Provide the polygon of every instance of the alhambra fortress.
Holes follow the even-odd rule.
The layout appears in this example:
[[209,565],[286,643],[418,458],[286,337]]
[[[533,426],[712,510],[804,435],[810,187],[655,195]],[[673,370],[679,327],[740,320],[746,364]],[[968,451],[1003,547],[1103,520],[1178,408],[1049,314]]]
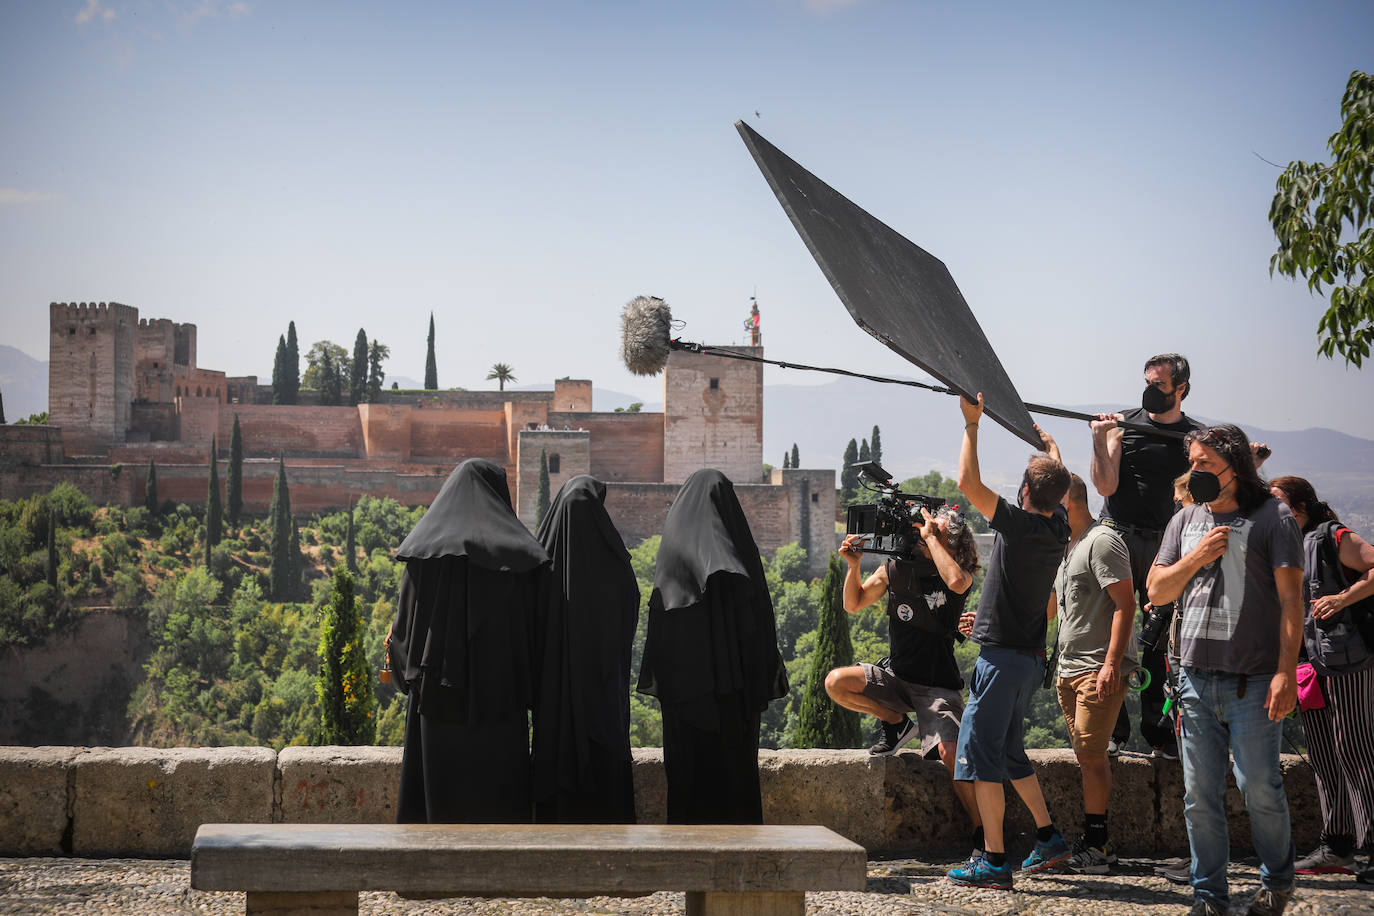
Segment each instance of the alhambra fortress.
[[[0,426],[0,498],[14,499],[70,481],[99,504],[141,505],[147,465],[156,462],[159,497],[195,506],[206,502],[211,442],[226,463],[233,419],[238,416],[244,449],[243,498],[247,512],[266,513],[280,456],[284,457],[295,514],[339,509],[361,496],[391,497],[407,505],[428,505],[452,469],[467,458],[486,458],[506,468],[517,513],[527,525],[534,526],[541,452],[548,458],[551,493],[573,476],[588,473],[608,484],[607,509],[628,543],[659,533],[680,484],[697,468],[716,467],[732,479],[761,550],[768,552],[794,540],[806,548],[814,569],[821,571],[834,545],[835,471],[773,468],[769,480],[762,479],[763,375],[759,362],[673,351],[664,374],[663,413],[595,412],[591,379],[558,379],[551,391],[383,391],[380,402],[338,407],[306,403],[314,393],[303,390],[300,405],[273,405],[271,385],[197,365],[197,326],[162,318],[141,318],[136,307],[113,303],[50,304],[48,426]],[[757,330],[751,346],[725,348],[761,357]]]

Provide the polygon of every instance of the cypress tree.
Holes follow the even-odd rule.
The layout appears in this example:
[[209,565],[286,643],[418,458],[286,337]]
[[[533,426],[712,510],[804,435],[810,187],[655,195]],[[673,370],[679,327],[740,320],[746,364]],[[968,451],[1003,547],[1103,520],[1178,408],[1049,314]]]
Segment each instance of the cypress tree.
[[371,673],[365,656],[363,623],[356,607],[353,578],[345,568],[335,566],[330,599],[323,612],[318,650],[320,659],[316,687],[321,715],[318,745],[371,745],[375,738],[374,700]]
[[433,313],[431,313],[428,336],[424,384],[425,390],[437,390],[437,370],[435,358],[435,329]]
[[289,386],[287,379],[287,345],[284,337],[280,335],[274,360],[272,379],[272,404],[291,404]]
[[57,518],[55,510],[50,509],[48,516],[46,547],[46,582],[51,587],[56,588],[57,582],[58,560],[56,541]]
[[5,425],[6,423],[3,407],[3,395],[0,391],[0,425]]
[[369,345],[368,358],[369,363],[366,387],[366,400],[371,403],[379,402],[384,380],[383,361],[389,357],[389,348],[374,339]]
[[223,511],[217,469],[216,442],[213,436],[209,457],[209,478],[205,524],[206,528],[205,558],[207,568],[209,567],[211,551],[221,540]]
[[304,559],[300,547],[299,528],[294,519],[294,514],[290,514],[288,522],[289,527],[288,548],[288,580],[287,584],[290,595],[300,595],[303,582]]
[[360,328],[356,336],[350,375],[350,404],[355,406],[365,401],[367,388],[368,374],[368,340],[364,329]]
[[823,587],[816,646],[812,655],[807,681],[802,696],[801,707],[790,746],[800,748],[853,748],[861,743],[859,715],[833,702],[826,693],[824,683],[828,671],[853,664],[853,651],[847,615],[843,607],[844,564],[832,554]]
[[350,498],[347,516],[346,539],[345,550],[347,570],[351,573],[356,574],[358,570],[356,558],[356,543],[354,509],[353,503]]
[[541,523],[550,506],[550,482],[547,455],[546,450],[541,450],[537,503],[536,508],[536,527]]
[[294,321],[290,321],[287,333],[284,372],[284,379],[288,394],[288,398],[281,403],[294,405],[298,403],[301,376],[299,347]]
[[156,469],[154,461],[150,460],[145,481],[145,507],[152,517],[156,518],[159,513],[159,503],[157,489]]
[[851,439],[845,449],[840,477],[841,487],[841,501],[846,504],[853,501],[857,485],[857,472],[851,466],[859,460],[857,440]]
[[790,453],[785,450],[784,455],[784,461],[782,465],[783,468],[786,469],[790,468]]
[[237,529],[240,522],[242,507],[242,490],[243,446],[239,419],[239,415],[235,412],[232,428],[226,486],[227,520],[231,529]]
[[867,439],[863,439],[861,443],[858,455],[858,460],[861,462],[867,462],[871,460],[871,453],[869,444]]
[[290,549],[292,523],[288,483],[284,465],[284,458],[279,454],[279,470],[275,482],[269,517],[269,525],[271,530],[272,546],[269,574],[269,586],[272,597],[282,599],[289,598],[291,566]]
[[343,396],[342,383],[338,366],[327,349],[321,353],[320,372],[320,405],[335,406],[340,404]]
[[794,442],[791,451],[791,467],[795,469],[800,468],[799,459],[799,452],[797,444]]
[[879,426],[875,424],[872,431],[871,444],[871,460],[876,464],[882,465],[882,452]]

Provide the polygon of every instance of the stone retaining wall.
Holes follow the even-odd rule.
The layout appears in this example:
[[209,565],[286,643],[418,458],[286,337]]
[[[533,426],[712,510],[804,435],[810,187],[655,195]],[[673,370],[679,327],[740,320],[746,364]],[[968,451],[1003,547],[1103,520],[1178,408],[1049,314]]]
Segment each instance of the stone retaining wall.
[[[187,857],[198,824],[206,822],[385,823],[394,822],[401,749],[380,747],[248,748],[150,748],[0,747],[0,856]],[[763,750],[759,754],[765,822],[781,824],[824,824],[873,852],[917,855],[967,852],[968,825],[942,765],[908,751],[891,758],[871,759],[864,750]],[[1123,855],[1173,855],[1188,849],[1182,813],[1182,773],[1178,762],[1123,755],[1113,763],[1112,836]],[[1054,820],[1072,837],[1081,831],[1081,786],[1078,768],[1070,750],[1030,751]],[[1298,757],[1285,756],[1282,763],[1298,849],[1315,846],[1320,832],[1320,815],[1311,771]],[[637,818],[642,823],[665,822],[666,788],[661,749],[634,750]],[[1250,849],[1249,825],[1240,796],[1232,784],[1227,799],[1233,851],[1239,855]],[[1008,788],[1007,837],[1014,849],[1026,846],[1034,824]]]

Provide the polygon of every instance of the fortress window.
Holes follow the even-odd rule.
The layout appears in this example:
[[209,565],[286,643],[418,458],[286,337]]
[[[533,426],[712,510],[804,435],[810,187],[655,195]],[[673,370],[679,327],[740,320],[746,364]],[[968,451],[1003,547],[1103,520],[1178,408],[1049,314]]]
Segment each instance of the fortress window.
[[550,474],[555,474],[560,472],[561,463],[561,459],[560,455],[556,453],[548,456],[548,469]]
[[812,503],[818,503],[818,493],[811,493],[811,499]]
[[76,326],[69,326],[69,336],[74,336],[76,333]]
[[709,378],[709,386],[710,390],[717,390],[719,387],[719,379],[715,377]]
[[96,327],[92,326],[88,330],[89,335],[94,336],[97,332]]

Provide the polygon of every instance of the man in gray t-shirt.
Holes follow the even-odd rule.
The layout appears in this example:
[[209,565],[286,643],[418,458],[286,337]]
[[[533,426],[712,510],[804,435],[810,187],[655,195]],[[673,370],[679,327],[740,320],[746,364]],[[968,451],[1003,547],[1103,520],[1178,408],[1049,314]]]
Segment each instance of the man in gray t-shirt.
[[1225,799],[1231,755],[1250,817],[1253,846],[1261,861],[1261,888],[1249,912],[1282,914],[1294,886],[1294,855],[1288,806],[1279,766],[1282,721],[1295,706],[1297,659],[1303,619],[1301,534],[1288,508],[1273,498],[1258,475],[1247,438],[1239,428],[1225,424],[1187,437],[1191,470],[1188,490],[1197,504],[1176,514],[1168,525],[1148,581],[1149,599],[1157,605],[1176,600],[1180,608],[1180,742],[1186,790],[1185,812],[1192,855],[1193,913],[1224,914],[1228,908],[1227,869],[1229,846]]
[[1088,507],[1086,484],[1073,474],[1064,501],[1073,540],[1058,569],[1047,614],[1058,617],[1058,696],[1075,754],[1082,770],[1084,810],[1084,835],[1075,843],[1069,867],[1081,873],[1105,874],[1117,858],[1108,836],[1108,803],[1111,791],[1111,772],[1107,754],[1109,741],[1124,700],[1123,680],[1137,665],[1130,651],[1135,611],[1131,559],[1125,540],[1113,529],[1095,521]]

